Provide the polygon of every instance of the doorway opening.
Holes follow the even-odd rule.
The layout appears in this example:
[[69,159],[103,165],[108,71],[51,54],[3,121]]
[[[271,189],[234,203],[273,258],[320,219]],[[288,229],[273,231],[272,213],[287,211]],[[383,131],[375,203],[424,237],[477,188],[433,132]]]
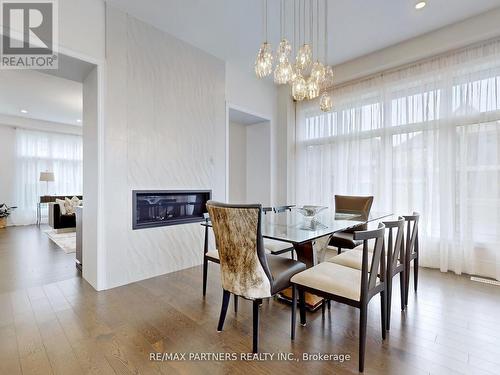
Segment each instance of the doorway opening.
[[[97,155],[95,146],[97,142],[98,102],[98,65],[65,54],[59,53],[58,70],[0,70],[0,138],[5,146],[0,164],[0,203],[12,209],[5,221],[5,228],[0,229],[0,280],[0,293],[25,288],[40,286],[81,275],[81,266],[84,261],[83,247],[95,243],[96,231],[92,231],[92,225],[83,225],[84,222],[96,223],[96,215],[90,220],[83,218],[88,205],[91,209],[95,200],[91,186],[97,182]],[[82,232],[82,225],[90,228]]]
[[271,197],[271,124],[270,119],[260,116],[238,108],[228,107],[228,163],[227,167],[228,173],[227,181],[228,203],[260,203],[265,206],[270,205]]

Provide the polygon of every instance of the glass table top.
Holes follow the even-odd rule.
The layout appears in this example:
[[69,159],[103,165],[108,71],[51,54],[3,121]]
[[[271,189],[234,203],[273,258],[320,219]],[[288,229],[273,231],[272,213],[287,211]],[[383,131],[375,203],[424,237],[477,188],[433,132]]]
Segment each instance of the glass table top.
[[315,239],[341,231],[353,228],[379,219],[391,217],[392,213],[373,213],[367,218],[358,214],[344,213],[336,213],[330,209],[322,211],[312,219],[308,218],[304,216],[296,210],[292,209],[293,210],[280,213],[268,213],[262,216],[262,233],[264,237],[298,244],[311,241]]
[[[292,210],[279,213],[269,212],[262,215],[262,233],[263,237],[298,244],[308,242],[333,233],[349,229],[368,223],[380,220],[396,220],[397,216],[391,213],[375,212],[370,214],[369,217],[363,217],[359,214],[347,213],[336,213],[331,209],[327,209],[320,212],[312,219],[306,217],[293,208]],[[211,226],[210,222],[201,224]]]

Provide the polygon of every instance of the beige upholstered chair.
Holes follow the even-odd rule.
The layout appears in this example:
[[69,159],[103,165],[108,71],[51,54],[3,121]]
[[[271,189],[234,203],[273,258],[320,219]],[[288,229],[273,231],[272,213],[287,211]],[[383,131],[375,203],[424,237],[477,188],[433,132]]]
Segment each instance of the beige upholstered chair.
[[[382,221],[386,228],[387,235],[386,250],[386,259],[387,305],[387,330],[390,330],[390,322],[392,299],[392,280],[398,273],[400,276],[401,311],[405,309],[405,279],[405,264],[404,260],[405,256],[404,245],[403,241],[404,235],[404,229],[405,219],[399,216],[398,220]],[[326,261],[355,269],[362,270],[363,250],[354,249],[350,251],[342,253]],[[371,257],[368,261],[369,268],[371,265]],[[374,251],[369,248],[369,252]]]
[[[373,201],[373,196],[351,196],[335,195],[335,212],[339,213],[356,214],[360,216],[362,221],[368,219]],[[340,254],[343,249],[353,249],[362,244],[361,240],[356,242],[353,238],[353,234],[354,230],[349,230],[335,233],[330,240],[330,246],[337,248],[337,253]],[[355,230],[362,230],[366,228],[360,227]]]
[[[386,338],[386,296],[385,267],[384,238],[385,224],[379,223],[379,229],[353,232],[353,239],[363,242],[362,265],[360,270],[329,262],[323,262],[293,276],[291,280],[295,295],[298,290],[300,305],[300,318],[302,325],[306,324],[305,295],[306,291],[322,297],[328,300],[332,300],[352,306],[360,309],[359,348],[359,371],[363,373],[366,342],[366,336],[368,304],[372,297],[380,293],[381,299],[381,317],[382,339]],[[373,251],[369,252],[369,241],[374,241]],[[296,310],[296,302],[291,309]]]
[[[230,293],[253,301],[253,352],[258,352],[258,334],[259,306],[264,298],[268,298],[289,287],[291,277],[306,268],[304,264],[294,260],[265,253],[261,228],[261,219],[262,209],[260,204],[250,205],[233,205],[209,201],[207,207],[212,223],[219,255],[223,293],[223,298],[218,327],[218,331],[222,331],[229,301]],[[295,315],[292,315],[292,328],[296,327],[294,323]],[[294,330],[292,330],[292,340],[294,337]]]

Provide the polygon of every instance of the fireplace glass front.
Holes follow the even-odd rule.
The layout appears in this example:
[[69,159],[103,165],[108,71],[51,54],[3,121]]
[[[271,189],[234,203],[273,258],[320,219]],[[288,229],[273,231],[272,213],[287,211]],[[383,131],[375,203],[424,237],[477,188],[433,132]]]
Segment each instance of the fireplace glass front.
[[154,227],[199,222],[204,220],[203,214],[207,212],[206,206],[206,202],[211,199],[211,191],[207,190],[203,191],[164,191],[143,190],[139,191],[133,191],[133,229],[149,228]]

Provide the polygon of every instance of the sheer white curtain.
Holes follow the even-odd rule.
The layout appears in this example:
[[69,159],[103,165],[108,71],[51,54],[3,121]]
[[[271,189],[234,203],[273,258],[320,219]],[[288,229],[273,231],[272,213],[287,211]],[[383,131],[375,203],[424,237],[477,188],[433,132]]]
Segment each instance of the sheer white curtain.
[[333,205],[333,194],[371,194],[375,196],[373,210],[400,213],[416,211],[421,214],[421,265],[447,270],[500,278],[500,41],[490,41],[485,43],[347,85],[333,91],[334,110],[327,115],[316,110],[317,103],[300,103],[296,126],[296,185],[297,203]]
[[[77,135],[68,135],[56,133],[42,132],[21,129],[17,128],[16,133],[16,203],[18,207],[12,215],[14,225],[24,225],[36,223],[36,205],[39,200],[40,195],[82,195],[82,137]],[[49,171],[54,172],[55,182],[49,182],[47,191],[46,183],[38,180],[41,171]]]

